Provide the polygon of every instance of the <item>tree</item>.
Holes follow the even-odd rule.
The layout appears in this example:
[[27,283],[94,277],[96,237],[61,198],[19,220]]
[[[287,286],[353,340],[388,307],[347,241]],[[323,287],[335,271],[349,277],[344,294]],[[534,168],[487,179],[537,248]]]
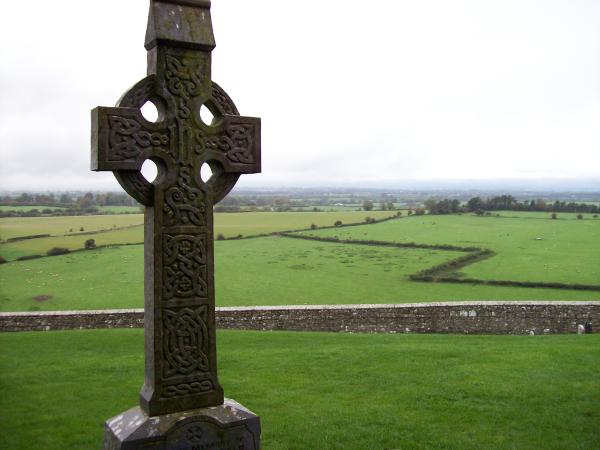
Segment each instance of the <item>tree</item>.
[[367,211],[371,211],[373,208],[373,202],[370,200],[365,200],[362,205],[364,210]]
[[97,206],[92,193],[89,192],[77,200],[77,207],[80,209],[85,209]]
[[84,248],[90,250],[88,249],[92,249],[96,248],[96,244],[94,239],[87,239],[84,244]]
[[485,204],[483,200],[479,197],[475,197],[470,199],[467,203],[467,209],[472,212],[476,212],[476,211],[485,209]]

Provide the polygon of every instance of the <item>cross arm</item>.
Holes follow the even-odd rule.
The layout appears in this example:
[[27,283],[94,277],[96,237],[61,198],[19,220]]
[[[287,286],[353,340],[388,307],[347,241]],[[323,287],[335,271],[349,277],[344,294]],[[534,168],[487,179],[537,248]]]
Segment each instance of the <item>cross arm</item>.
[[114,107],[97,107],[92,110],[92,129],[91,144],[92,150],[91,169],[95,171],[140,170],[144,160],[158,153],[168,153],[171,140],[167,129],[161,126],[152,123],[145,120],[137,108]]
[[213,131],[199,138],[202,145],[206,150],[206,159],[213,159],[221,162],[224,172],[243,174],[260,173],[261,169],[261,122],[260,118],[231,115],[222,115],[220,122],[215,126]]

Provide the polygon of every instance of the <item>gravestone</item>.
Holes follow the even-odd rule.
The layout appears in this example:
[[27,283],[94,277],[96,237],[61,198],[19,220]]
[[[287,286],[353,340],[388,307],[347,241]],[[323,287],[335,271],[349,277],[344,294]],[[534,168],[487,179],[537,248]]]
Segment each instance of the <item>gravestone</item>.
[[[213,206],[231,190],[241,174],[260,172],[260,119],[240,116],[232,100],[211,78],[211,52],[215,46],[210,13],[210,2],[203,0],[151,0],[145,43],[148,61],[148,75],[128,90],[114,107],[98,107],[92,110],[92,171],[113,171],[122,187],[145,207],[144,263],[145,267],[145,380],[140,395],[140,405],[106,421],[105,449],[176,449],[180,450],[221,449],[259,449],[260,425],[258,416],[232,400],[225,399],[217,377],[215,330],[215,300],[213,242]],[[158,167],[158,175],[151,184],[139,172],[148,158]],[[155,123],[145,119],[140,108],[151,101],[158,109],[158,118]],[[213,120],[206,124],[200,114],[201,108],[208,108]],[[200,170],[208,163],[213,175],[203,181]]]

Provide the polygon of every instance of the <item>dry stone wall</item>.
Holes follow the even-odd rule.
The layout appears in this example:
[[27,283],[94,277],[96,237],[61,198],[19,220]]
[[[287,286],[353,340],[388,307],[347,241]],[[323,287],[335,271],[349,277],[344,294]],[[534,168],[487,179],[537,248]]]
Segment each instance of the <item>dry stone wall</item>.
[[[600,332],[600,301],[544,302],[453,302],[374,305],[325,305],[254,307],[229,307],[217,308],[217,327],[223,329],[351,332],[382,333],[447,333],[470,334],[538,334],[577,333],[578,325],[582,325],[592,332]],[[0,313],[0,331],[39,331],[75,329],[144,327],[143,309],[124,310],[42,312],[20,313]]]

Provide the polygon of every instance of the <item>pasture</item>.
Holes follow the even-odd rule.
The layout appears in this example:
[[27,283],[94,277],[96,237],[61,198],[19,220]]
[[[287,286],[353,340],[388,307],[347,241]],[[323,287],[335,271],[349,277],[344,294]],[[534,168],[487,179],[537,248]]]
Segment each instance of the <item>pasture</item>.
[[[0,255],[9,261],[25,255],[45,254],[52,247],[65,247],[71,250],[83,248],[85,240],[94,239],[97,245],[136,243],[143,243],[143,214],[121,214],[113,215],[15,218],[0,218],[0,238],[4,240],[18,237],[50,233],[51,237],[0,243]],[[392,212],[383,211],[369,212],[345,211],[347,212],[266,212],[220,213],[215,214],[215,237],[221,234],[226,238],[270,233],[278,231],[309,228],[313,224],[320,226],[332,226],[338,219],[345,223],[363,222],[367,216],[379,219],[391,216]]]
[[[252,239],[215,241],[215,250],[217,306],[386,303],[467,300],[600,300],[600,292],[558,289],[410,281],[410,275],[461,256],[466,253],[448,250],[370,246],[338,242],[324,242],[270,236]],[[456,275],[482,279],[600,284],[600,254],[593,243],[600,241],[600,220],[544,219],[536,215],[520,217],[428,216],[406,217],[376,224],[305,231],[301,233],[319,236],[337,236],[342,239],[478,246],[492,249],[496,255],[462,268]],[[0,311],[11,311],[128,308],[143,307],[143,249],[141,245],[123,245],[0,265]],[[143,219],[141,215],[121,215],[65,218],[51,218],[48,230],[58,234],[52,237],[17,241],[0,245],[0,254],[9,259],[28,254],[37,254],[56,246],[81,249],[86,238],[94,238],[97,245],[141,243],[143,239],[143,225],[130,226]],[[329,225],[333,219],[342,217],[346,223],[363,217],[350,213],[223,213],[216,215],[216,232],[231,236],[306,227],[312,224]],[[129,226],[91,234],[59,235],[69,224],[64,219],[88,219],[82,226],[97,230],[115,224]],[[23,218],[32,234],[45,230],[38,218]]]
[[[60,236],[83,232],[95,232],[117,228],[143,224],[143,214],[122,214],[120,215],[100,215],[78,216],[38,217],[6,218],[0,218],[0,239],[7,240],[12,238],[43,234],[49,234],[53,236]],[[2,248],[0,245],[0,253]]]
[[497,255],[463,268],[459,275],[473,278],[526,281],[575,283],[600,285],[600,253],[596,244],[600,241],[600,219],[578,220],[574,217],[560,220],[544,219],[535,214],[531,217],[522,213],[514,217],[479,217],[472,215],[437,215],[413,216],[377,224],[343,228],[305,231],[306,235],[337,237],[341,239],[386,241],[404,243],[410,242],[441,245],[447,244],[465,247],[480,247],[493,250]]
[[[408,279],[409,274],[452,258],[463,253],[435,250],[363,246],[310,241],[273,236],[253,239],[215,241],[216,299],[217,306],[239,306],[262,305],[389,303],[464,300],[591,300],[600,298],[600,293],[569,290],[488,286],[461,284],[415,282]],[[130,308],[143,308],[143,245],[132,245],[89,250],[63,255],[0,265],[0,311],[19,311]],[[35,300],[41,296],[52,296],[44,300]]]
[[20,212],[29,211],[36,209],[39,211],[46,209],[57,210],[62,210],[67,208],[59,206],[39,205],[0,205],[0,211],[16,211]]
[[[600,358],[600,335],[576,336],[373,335],[322,333],[219,331],[219,377],[227,395],[260,414],[263,431],[263,448],[272,450],[303,449],[455,449],[593,449],[600,441],[600,382],[597,376]],[[14,449],[41,448],[46,450],[100,448],[103,421],[137,404],[143,377],[143,331],[135,329],[0,334],[3,356],[0,360],[0,427],[11,432],[0,433],[0,448]]]

